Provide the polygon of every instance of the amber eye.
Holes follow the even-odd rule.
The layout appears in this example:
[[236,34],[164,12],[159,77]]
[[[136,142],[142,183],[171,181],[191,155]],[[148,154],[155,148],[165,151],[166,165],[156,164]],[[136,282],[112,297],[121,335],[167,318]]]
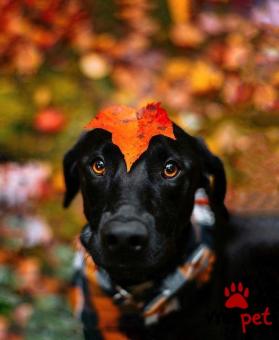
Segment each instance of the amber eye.
[[99,176],[101,176],[105,174],[105,164],[103,160],[99,159],[98,159],[94,161],[92,165],[92,169],[95,174]]
[[165,165],[165,166],[162,173],[163,177],[166,178],[166,179],[175,177],[179,172],[180,171],[179,167],[177,163],[173,161],[168,161]]

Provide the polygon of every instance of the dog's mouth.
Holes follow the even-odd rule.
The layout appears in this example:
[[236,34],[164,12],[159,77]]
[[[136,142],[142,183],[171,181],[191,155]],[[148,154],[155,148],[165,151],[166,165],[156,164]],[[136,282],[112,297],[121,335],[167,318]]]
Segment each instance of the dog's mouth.
[[129,282],[138,283],[145,281],[148,279],[148,272],[145,268],[141,268],[129,265],[123,264],[119,264],[115,266],[110,266],[104,267],[104,268],[112,279],[116,282],[121,283],[125,282],[125,283]]
[[127,282],[140,283],[144,281],[155,280],[159,277],[161,277],[171,270],[174,266],[174,258],[177,258],[176,254],[171,246],[170,242],[166,242],[166,240],[161,239],[161,242],[158,241],[154,242],[150,239],[149,244],[144,251],[126,253],[123,251],[111,254],[107,249],[100,241],[97,234],[93,234],[88,226],[81,234],[81,240],[83,245],[92,258],[98,268],[104,269],[115,282],[120,283]]
[[139,284],[146,281],[154,281],[159,279],[163,277],[175,267],[176,265],[171,257],[163,256],[162,255],[157,258],[153,258],[153,261],[150,261],[150,256],[145,256],[140,259],[128,259],[120,261],[100,261],[97,265],[108,273],[112,280],[117,283],[124,286],[127,285]]
[[141,273],[148,272],[153,269],[154,269],[152,265],[147,261],[146,256],[142,256],[141,258],[126,258],[126,259],[122,257],[113,259],[109,258],[104,260],[100,262],[100,267],[101,267],[106,270],[109,274],[112,273],[117,274],[115,273],[124,274],[128,274]]
[[140,284],[140,283],[156,279],[158,278],[154,276],[154,269],[142,266],[142,267],[138,266],[134,266],[123,264],[117,264],[119,265],[103,267],[109,275],[112,280],[123,287],[131,285]]

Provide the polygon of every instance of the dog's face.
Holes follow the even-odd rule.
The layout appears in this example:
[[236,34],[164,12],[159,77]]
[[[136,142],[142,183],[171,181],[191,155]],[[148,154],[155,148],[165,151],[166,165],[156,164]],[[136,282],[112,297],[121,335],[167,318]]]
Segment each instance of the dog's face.
[[80,188],[83,198],[85,215],[89,223],[81,233],[81,241],[98,266],[105,268],[114,279],[120,281],[131,281],[138,282],[149,279],[163,272],[178,261],[185,247],[190,230],[190,219],[196,189],[201,186],[204,180],[204,170],[206,166],[204,160],[208,158],[208,150],[206,156],[197,140],[174,125],[175,140],[159,135],[152,138],[147,149],[133,165],[131,170],[127,172],[125,161],[120,149],[112,141],[110,133],[99,128],[86,133],[66,155],[64,161],[64,168],[66,187],[65,206],[67,206]]

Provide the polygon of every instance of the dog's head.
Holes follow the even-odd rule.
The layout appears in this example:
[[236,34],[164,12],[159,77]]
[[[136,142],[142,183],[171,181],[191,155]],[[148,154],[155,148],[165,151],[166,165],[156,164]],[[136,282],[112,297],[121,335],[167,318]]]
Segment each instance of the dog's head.
[[114,279],[120,281],[132,281],[139,282],[161,274],[177,263],[183,254],[190,231],[190,221],[194,200],[194,194],[197,189],[208,185],[208,176],[213,176],[212,187],[210,195],[212,204],[223,206],[225,191],[225,176],[221,161],[210,153],[201,141],[189,135],[173,123],[173,132],[175,139],[160,135],[156,135],[151,138],[148,147],[132,165],[128,172],[125,160],[120,148],[112,142],[112,134],[104,129],[97,128],[84,133],[72,149],[64,157],[64,171],[66,187],[64,206],[67,207],[80,189],[83,197],[84,212],[89,224],[81,232],[81,242],[98,266],[105,268]]

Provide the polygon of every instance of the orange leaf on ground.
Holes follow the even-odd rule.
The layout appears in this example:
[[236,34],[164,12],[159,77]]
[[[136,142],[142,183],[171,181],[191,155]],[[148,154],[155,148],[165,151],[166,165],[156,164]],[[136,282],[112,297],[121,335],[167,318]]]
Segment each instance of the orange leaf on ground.
[[127,171],[130,171],[132,165],[148,147],[150,141],[153,136],[162,135],[175,139],[173,132],[173,125],[166,111],[162,108],[161,108],[159,103],[152,103],[137,111],[136,109],[125,106],[112,106],[105,109],[101,112],[87,124],[85,128],[89,130],[99,128],[106,130],[112,133],[112,142],[119,147],[124,156],[127,167]]

